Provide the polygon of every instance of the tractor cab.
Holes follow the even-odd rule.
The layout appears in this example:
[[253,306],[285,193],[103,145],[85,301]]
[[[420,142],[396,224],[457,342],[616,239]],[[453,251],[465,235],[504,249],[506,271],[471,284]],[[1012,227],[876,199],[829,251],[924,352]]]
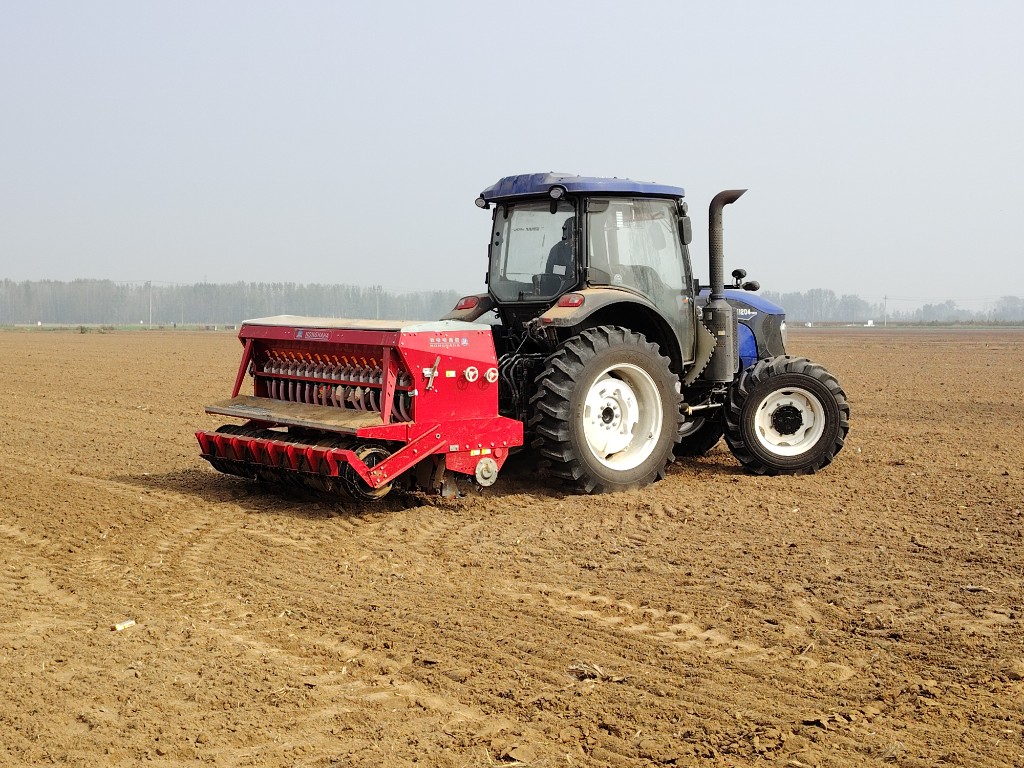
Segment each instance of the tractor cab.
[[691,230],[682,188],[650,183],[549,173],[506,177],[482,192],[476,202],[479,207],[493,210],[489,247],[486,296],[466,297],[449,317],[472,320],[493,309],[505,331],[499,335],[499,346],[550,349],[585,326],[608,322],[612,315],[630,316],[630,327],[639,327],[660,345],[679,368],[692,359],[696,315],[694,289],[687,247]]
[[688,264],[679,229],[679,207],[676,201],[625,197],[587,197],[574,200],[562,198],[552,202],[531,200],[504,203],[495,207],[489,257],[488,292],[498,303],[552,303],[566,292],[584,287],[619,287],[648,299],[666,315],[679,312],[679,295],[691,293]]

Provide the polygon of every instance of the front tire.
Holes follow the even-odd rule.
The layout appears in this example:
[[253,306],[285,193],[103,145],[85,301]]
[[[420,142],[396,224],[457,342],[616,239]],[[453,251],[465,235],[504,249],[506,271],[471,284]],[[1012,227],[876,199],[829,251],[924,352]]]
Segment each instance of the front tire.
[[849,429],[850,408],[844,392],[835,377],[821,366],[803,358],[782,356],[760,361],[742,373],[731,389],[725,413],[725,437],[731,451],[745,468],[757,475],[802,474],[813,473],[830,463],[843,446]]
[[681,425],[679,383],[669,367],[669,361],[642,335],[617,326],[600,326],[586,330],[563,343],[548,359],[536,380],[537,388],[531,400],[534,415],[529,422],[536,436],[533,444],[554,473],[586,493],[612,492],[643,487],[663,477]]

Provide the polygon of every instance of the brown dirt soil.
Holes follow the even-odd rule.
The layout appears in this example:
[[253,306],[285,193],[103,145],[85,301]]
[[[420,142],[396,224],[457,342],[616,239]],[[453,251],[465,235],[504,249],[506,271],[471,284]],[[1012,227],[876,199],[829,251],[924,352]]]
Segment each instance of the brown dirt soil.
[[[1024,461],[1024,332],[894,332],[877,329],[794,332],[790,348],[827,365],[843,382],[854,411],[847,449],[821,474],[763,479],[744,474],[721,444],[706,459],[674,464],[667,479],[642,492],[583,498],[538,483],[527,466],[509,467],[495,487],[455,500],[393,496],[374,507],[219,476],[200,459],[192,431],[218,425],[201,407],[229,393],[241,349],[234,336],[212,333],[0,332],[3,392],[0,436],[0,764],[27,764],[317,766],[852,766],[1024,766]],[[136,625],[111,631],[124,618]]]

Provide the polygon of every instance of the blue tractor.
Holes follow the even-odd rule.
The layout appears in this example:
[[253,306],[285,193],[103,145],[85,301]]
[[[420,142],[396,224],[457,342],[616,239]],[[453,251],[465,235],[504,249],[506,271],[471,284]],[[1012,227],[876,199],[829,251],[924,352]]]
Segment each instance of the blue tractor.
[[754,293],[759,286],[738,269],[725,287],[721,212],[746,190],[724,190],[711,201],[709,213],[710,284],[702,287],[692,275],[689,249],[693,230],[682,188],[622,179],[542,173],[506,177],[481,192],[475,204],[493,210],[485,293],[462,298],[444,320],[490,321],[499,362],[499,411],[523,422],[532,445],[553,474],[584,493],[605,492],[641,487],[662,478],[673,457],[704,455],[723,437],[737,460],[755,474],[810,474],[827,465],[842,448],[848,431],[850,407],[838,380],[820,365],[786,354],[785,311]]

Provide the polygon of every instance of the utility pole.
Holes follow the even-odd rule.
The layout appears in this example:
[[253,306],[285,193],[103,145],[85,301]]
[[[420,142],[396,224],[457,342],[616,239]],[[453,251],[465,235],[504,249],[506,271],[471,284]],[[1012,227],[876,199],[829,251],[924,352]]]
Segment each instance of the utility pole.
[[887,296],[883,296],[883,327],[887,327]]
[[152,291],[152,281],[147,281],[147,285],[149,289],[149,328],[151,331],[153,326],[152,311],[152,300],[153,296]]

